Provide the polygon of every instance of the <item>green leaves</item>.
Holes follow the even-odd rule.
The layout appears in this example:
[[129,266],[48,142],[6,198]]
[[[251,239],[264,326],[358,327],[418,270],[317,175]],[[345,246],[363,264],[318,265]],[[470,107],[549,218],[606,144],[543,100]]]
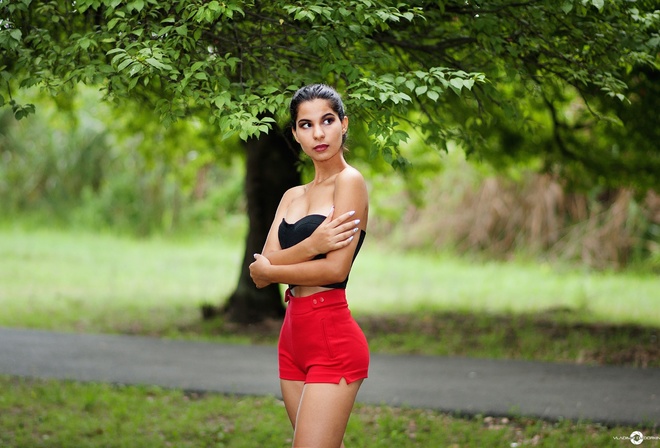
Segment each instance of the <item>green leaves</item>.
[[[580,123],[583,134],[596,135],[593,122],[611,114],[600,111],[618,107],[623,102],[634,108],[637,100],[628,91],[638,67],[658,67],[660,14],[653,0],[618,2],[599,0],[542,0],[531,2],[446,0],[422,5],[388,0],[348,0],[335,5],[321,0],[298,2],[275,0],[264,2],[229,0],[77,0],[73,3],[44,0],[16,0],[2,5],[0,44],[8,77],[0,88],[5,104],[12,98],[9,90],[38,85],[55,95],[82,81],[103,88],[108,99],[127,98],[150,105],[165,125],[193,115],[219,135],[252,138],[271,130],[274,121],[285,123],[290,94],[304,83],[327,82],[344,94],[352,126],[363,126],[372,140],[373,154],[400,168],[407,166],[398,149],[408,136],[401,128],[414,129],[426,143],[442,149],[450,140],[480,154],[510,154],[509,134],[535,135],[530,130],[555,126],[557,134],[574,123],[561,122],[581,104],[588,113]],[[532,144],[549,165],[583,152],[585,145],[558,138]],[[25,105],[14,113],[23,117],[31,110]]]
[[114,55],[111,62],[116,71],[124,74],[131,78],[136,77],[129,84],[129,90],[135,87],[138,80],[137,76],[142,75],[146,76],[143,82],[148,83],[149,76],[159,72],[169,72],[170,76],[178,71],[174,70],[170,60],[162,50],[156,47],[154,48],[147,47],[139,48],[139,45],[131,45],[128,51],[124,49],[118,48],[108,51],[107,55]]
[[[457,95],[462,95],[463,89],[470,91],[476,83],[486,83],[485,75],[478,73],[467,73],[461,70],[456,71],[442,67],[433,67],[428,71],[417,70],[413,72],[394,74],[387,74],[374,78],[364,77],[348,87],[349,97],[367,102],[379,101],[381,104],[392,103],[396,105],[414,104],[413,96],[422,101],[429,100],[436,103],[449,89]],[[369,107],[368,103],[361,105]]]
[[128,2],[127,9],[130,12],[140,12],[144,9],[145,4],[144,0],[135,0]]
[[[365,76],[347,87],[346,103],[349,110],[357,111],[361,118],[368,123],[368,134],[373,147],[371,158],[380,156],[389,164],[398,169],[406,169],[411,165],[400,153],[399,147],[409,139],[409,134],[401,129],[401,121],[406,121],[412,126],[424,131],[439,144],[445,139],[442,126],[435,124],[426,127],[424,123],[407,118],[413,115],[410,110],[419,107],[424,108],[430,103],[432,108],[442,101],[448,101],[447,97],[449,93],[460,96],[472,89],[475,84],[482,84],[486,82],[484,75],[479,73],[467,73],[461,70],[454,70],[444,67],[431,67],[428,71],[418,70],[369,77]],[[375,111],[375,113],[361,113],[362,110]]]
[[605,4],[605,0],[564,0],[561,6],[561,10],[566,14],[570,13],[574,8],[576,1],[579,1],[582,6],[587,6],[591,5],[595,7],[598,11],[602,11]]
[[588,1],[600,11],[603,9],[604,5],[604,0],[583,0],[583,4],[587,3]]
[[245,16],[245,14],[240,3],[218,2],[217,0],[213,0],[200,6],[194,16],[194,20],[198,22],[205,22],[212,23],[223,17],[231,20],[235,15],[240,16]]
[[[18,104],[13,100],[11,100],[10,103],[14,116],[17,120],[21,120],[31,114],[35,113],[35,108],[34,104],[26,104],[22,105]],[[4,97],[1,102],[4,103]]]
[[1,48],[7,51],[12,50],[16,50],[21,45],[22,37],[23,37],[21,29],[5,28],[6,29],[0,29],[0,48]]
[[240,139],[245,140],[258,136],[263,133],[268,133],[275,122],[274,118],[268,117],[260,118],[251,113],[241,109],[236,108],[230,113],[225,113],[219,116],[217,123],[222,132],[222,137],[226,139],[238,134]]
[[161,70],[172,70],[172,66],[163,62],[163,58],[162,54],[156,54],[155,56],[149,57],[144,61],[151,66]]

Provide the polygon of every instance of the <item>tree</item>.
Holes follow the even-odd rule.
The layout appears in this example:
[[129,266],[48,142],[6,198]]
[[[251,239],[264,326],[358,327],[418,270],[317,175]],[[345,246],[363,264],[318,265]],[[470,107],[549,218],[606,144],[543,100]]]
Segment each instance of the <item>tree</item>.
[[[281,190],[299,180],[286,133],[286,108],[289,95],[304,83],[324,81],[342,90],[354,123],[363,123],[372,148],[371,157],[381,157],[396,168],[406,169],[408,162],[397,149],[409,136],[398,125],[408,121],[428,142],[442,150],[450,140],[461,143],[469,152],[498,161],[510,157],[538,157],[546,170],[561,169],[568,175],[595,179],[616,175],[630,180],[640,167],[658,173],[660,160],[657,148],[621,145],[617,153],[601,151],[595,159],[572,135],[575,129],[594,130],[603,119],[616,121],[621,101],[626,102],[626,85],[641,71],[657,77],[660,15],[652,0],[622,2],[602,0],[449,0],[398,2],[386,0],[351,0],[334,4],[313,0],[307,2],[212,0],[78,0],[71,2],[48,0],[0,0],[0,46],[4,53],[0,71],[7,84],[0,105],[8,101],[18,119],[34,110],[13,100],[17,88],[39,85],[56,96],[80,82],[103,87],[108,101],[144,101],[156,109],[164,126],[192,114],[205,119],[225,137],[239,135],[248,153],[247,195],[250,226],[242,275],[229,307],[235,320],[252,321],[282,312],[278,292],[254,290],[245,269],[255,248],[259,249]],[[504,146],[538,129],[532,104],[551,118],[551,137],[529,151],[520,145]],[[589,113],[571,123],[563,116],[566,103],[579,101]],[[658,182],[658,176],[645,176],[645,182]],[[629,109],[638,104],[630,98]]]

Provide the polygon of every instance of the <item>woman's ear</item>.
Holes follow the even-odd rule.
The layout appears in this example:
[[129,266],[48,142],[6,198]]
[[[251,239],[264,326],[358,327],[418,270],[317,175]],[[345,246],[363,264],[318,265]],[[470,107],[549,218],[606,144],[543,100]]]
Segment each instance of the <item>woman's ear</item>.
[[344,116],[344,117],[342,120],[342,133],[345,134],[346,134],[348,126],[348,122],[349,122],[348,116]]
[[291,129],[292,134],[297,143],[300,143],[297,137],[296,128],[292,126]]

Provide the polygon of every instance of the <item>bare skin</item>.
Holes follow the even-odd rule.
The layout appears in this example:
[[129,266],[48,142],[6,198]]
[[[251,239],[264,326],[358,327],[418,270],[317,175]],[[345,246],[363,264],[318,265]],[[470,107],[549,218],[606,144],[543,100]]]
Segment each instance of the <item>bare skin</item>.
[[356,396],[363,380],[358,380],[348,385],[343,378],[339,384],[323,383],[314,383],[306,384],[301,381],[294,381],[280,380],[281,389],[286,409],[294,431],[293,447],[336,448],[344,448],[343,437]]
[[[368,195],[365,182],[361,174],[344,161],[342,139],[348,125],[348,118],[340,119],[326,100],[316,99],[299,104],[298,119],[293,134],[305,153],[312,159],[315,169],[315,179],[308,184],[295,187],[286,192],[281,201],[261,255],[255,253],[255,262],[250,265],[250,273],[257,287],[264,287],[272,283],[295,284],[293,296],[305,296],[328,289],[317,285],[341,282],[347,277],[358,242],[357,231],[366,229],[368,214]],[[293,447],[344,448],[343,437],[362,379],[349,384],[342,378],[339,384],[281,380],[281,389],[287,413],[294,429]],[[319,214],[327,217],[318,229],[306,240],[288,249],[281,249],[277,235],[278,227],[283,219],[292,224],[309,214]],[[325,259],[313,260],[314,255],[326,253]]]

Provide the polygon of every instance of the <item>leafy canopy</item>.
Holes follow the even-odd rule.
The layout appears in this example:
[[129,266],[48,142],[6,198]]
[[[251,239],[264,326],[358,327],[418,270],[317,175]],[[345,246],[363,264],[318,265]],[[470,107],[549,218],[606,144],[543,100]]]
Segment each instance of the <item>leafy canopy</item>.
[[[514,3],[508,0],[448,0],[397,2],[386,0],[311,1],[103,0],[0,0],[0,47],[3,53],[0,72],[4,82],[0,104],[9,103],[19,119],[34,111],[34,106],[16,103],[12,94],[16,89],[38,85],[55,95],[81,83],[101,86],[109,100],[150,103],[165,124],[193,115],[208,121],[226,137],[235,134],[245,139],[267,133],[275,123],[284,123],[290,94],[302,84],[323,81],[336,86],[343,94],[354,121],[365,123],[375,151],[397,168],[407,164],[397,148],[408,136],[399,125],[409,123],[430,143],[444,149],[448,141],[459,141],[471,152],[502,160],[513,150],[517,158],[538,157],[548,166],[572,165],[574,172],[608,176],[610,167],[623,167],[629,173],[637,169],[641,157],[653,169],[660,168],[660,155],[645,146],[642,157],[633,149],[619,145],[628,158],[607,151],[608,140],[596,159],[581,148],[590,138],[574,141],[567,137],[575,128],[596,130],[597,123],[605,119],[621,123],[616,113],[622,101],[635,108],[636,98],[629,98],[628,86],[640,68],[657,74],[660,13],[652,0],[532,0]],[[587,113],[572,121],[563,119],[564,110],[578,103]],[[549,136],[531,147],[529,138],[541,125],[550,127]],[[525,142],[526,152],[505,145],[515,139]],[[535,117],[535,110],[545,111],[546,122]],[[608,166],[596,162],[603,156],[612,161]]]

